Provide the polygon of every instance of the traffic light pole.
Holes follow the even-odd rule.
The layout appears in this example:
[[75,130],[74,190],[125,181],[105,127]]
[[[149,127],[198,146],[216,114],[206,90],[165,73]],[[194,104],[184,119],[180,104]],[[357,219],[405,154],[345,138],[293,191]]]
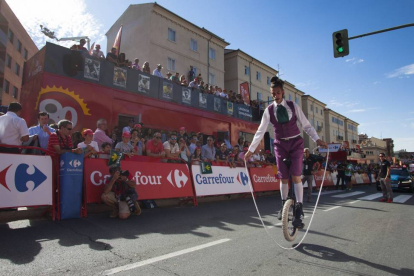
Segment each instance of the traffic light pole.
[[399,26],[398,26],[391,28],[381,30],[369,33],[356,36],[350,37],[347,39],[350,40],[355,39],[363,37],[380,33],[391,31],[408,27],[413,27],[414,25],[414,23],[410,23],[412,24],[407,24]]

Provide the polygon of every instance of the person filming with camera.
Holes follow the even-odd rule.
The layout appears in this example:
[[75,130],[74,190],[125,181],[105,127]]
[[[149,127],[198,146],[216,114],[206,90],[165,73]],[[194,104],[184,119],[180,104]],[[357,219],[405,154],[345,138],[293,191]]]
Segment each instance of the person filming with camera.
[[114,164],[109,167],[109,171],[111,175],[108,183],[104,187],[104,191],[101,198],[104,203],[108,205],[113,209],[110,215],[111,219],[119,216],[120,219],[126,219],[132,214],[141,215],[141,210],[137,202],[138,195],[135,189],[136,183],[132,180],[132,176],[127,170],[123,171],[119,165]]

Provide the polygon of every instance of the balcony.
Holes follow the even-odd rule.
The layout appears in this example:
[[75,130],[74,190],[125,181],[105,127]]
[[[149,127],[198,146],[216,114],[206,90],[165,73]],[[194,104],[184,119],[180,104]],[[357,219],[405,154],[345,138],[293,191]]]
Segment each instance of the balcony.
[[1,47],[6,48],[7,46],[7,35],[3,32],[4,31],[0,29],[0,43]]
[[343,140],[343,136],[339,136],[338,134],[337,139],[338,140]]
[[317,132],[321,132],[323,130],[323,126],[317,126],[317,130],[316,128]]

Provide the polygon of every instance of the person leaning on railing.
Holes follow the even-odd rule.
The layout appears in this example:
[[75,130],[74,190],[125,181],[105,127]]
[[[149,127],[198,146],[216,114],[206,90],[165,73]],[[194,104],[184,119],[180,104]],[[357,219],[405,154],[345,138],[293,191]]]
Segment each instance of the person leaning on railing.
[[80,148],[72,149],[73,145],[71,135],[72,127],[73,125],[71,121],[67,120],[61,120],[58,124],[58,129],[55,133],[51,133],[49,139],[48,146],[47,150],[52,153],[60,155],[61,154],[69,152],[79,154],[80,154],[84,151]]
[[[6,114],[0,117],[0,144],[4,144],[8,145],[19,146],[24,142],[29,141],[29,131],[25,120],[20,117],[22,106],[18,102],[14,102],[9,104],[8,111]],[[20,148],[13,148],[1,147],[0,152],[7,153],[20,153]]]

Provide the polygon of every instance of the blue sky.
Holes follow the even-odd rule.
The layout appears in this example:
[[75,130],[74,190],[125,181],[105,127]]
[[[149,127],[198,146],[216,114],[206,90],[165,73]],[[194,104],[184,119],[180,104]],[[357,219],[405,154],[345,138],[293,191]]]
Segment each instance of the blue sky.
[[[162,0],[157,3],[200,27],[204,27],[229,42],[228,48],[235,49],[239,48],[250,55],[276,69],[280,67],[281,77],[296,85],[299,89],[325,103],[328,107],[360,124],[358,131],[379,138],[394,138],[395,150],[405,149],[414,152],[414,27],[407,28],[350,41],[350,56],[334,59],[332,45],[332,32],[348,28],[349,37],[405,24],[414,23],[414,1],[406,0],[393,1],[389,0],[339,1],[318,0],[312,1],[245,1],[198,1]],[[143,1],[127,1],[43,0],[41,6],[38,1],[18,0],[8,0],[9,4],[35,41],[39,48],[46,42],[45,38],[40,31],[39,24],[46,25],[61,37],[86,35],[106,46],[105,33],[130,4],[147,3]]]

